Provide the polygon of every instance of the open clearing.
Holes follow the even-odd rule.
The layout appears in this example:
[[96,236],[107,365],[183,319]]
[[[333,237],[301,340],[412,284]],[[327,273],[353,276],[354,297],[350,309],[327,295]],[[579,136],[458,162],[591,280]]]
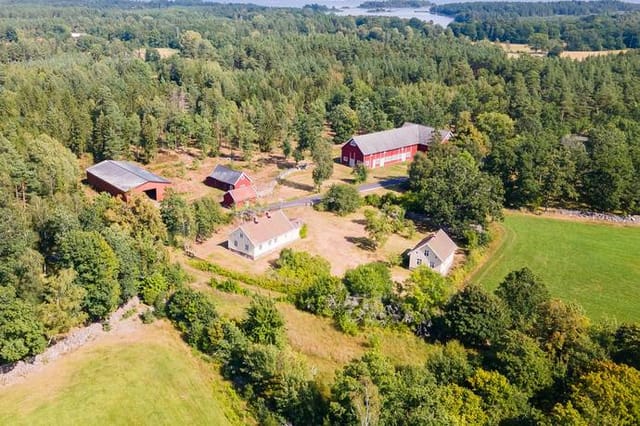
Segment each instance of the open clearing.
[[[390,256],[399,255],[407,249],[413,248],[425,235],[418,233],[410,240],[392,234],[384,247],[375,251],[365,250],[359,246],[367,236],[365,229],[364,208],[343,218],[331,213],[317,211],[310,207],[299,207],[285,210],[287,217],[300,219],[309,226],[307,239],[298,240],[286,246],[297,251],[305,251],[314,255],[319,255],[330,261],[333,275],[342,275],[345,271],[361,264],[376,261],[387,261]],[[231,270],[261,274],[267,271],[278,257],[280,249],[254,261],[227,249],[226,244],[229,233],[241,223],[239,219],[233,224],[222,228],[207,241],[193,246],[195,255]],[[409,270],[399,267],[394,267],[391,272],[395,280],[402,281],[409,275]]]
[[[522,55],[539,56],[541,57],[546,56],[546,52],[533,50],[529,45],[516,43],[502,42],[495,42],[495,44],[502,48],[506,52],[508,57],[513,58],[517,58]],[[559,57],[573,59],[580,61],[584,60],[587,58],[595,56],[602,56],[619,54],[627,52],[632,49],[621,49],[617,50],[585,51],[562,51]]]
[[[372,338],[379,343],[381,352],[390,358],[395,365],[422,366],[432,347],[407,330],[379,329],[368,329],[355,336],[350,336],[337,330],[333,324],[333,320],[298,310],[291,303],[279,302],[277,306],[285,321],[286,335],[291,348],[305,359],[309,368],[316,372],[320,381],[327,386],[332,382],[336,372],[352,360],[362,356],[369,347]],[[226,293],[213,289],[201,281],[192,285],[196,288],[209,294],[219,313],[223,316],[236,320],[242,320],[251,301],[249,296]],[[244,285],[244,287],[252,291],[260,290],[254,287]],[[208,273],[196,272],[203,277]],[[272,295],[278,297],[277,292]],[[190,268],[189,273],[194,273]]]
[[242,412],[242,404],[218,374],[215,366],[196,357],[167,322],[157,322],[150,325],[140,325],[137,330],[127,334],[111,335],[98,343],[90,344],[47,365],[43,371],[18,384],[0,388],[0,424],[24,425],[117,424],[154,425],[199,424],[231,425],[254,424],[253,420]]
[[537,217],[532,215],[509,212],[502,226],[502,241],[487,262],[471,276],[470,280],[477,282],[493,290],[509,271],[527,266],[543,279],[554,297],[579,303],[591,319],[615,318],[620,321],[640,321],[640,227],[613,225]]

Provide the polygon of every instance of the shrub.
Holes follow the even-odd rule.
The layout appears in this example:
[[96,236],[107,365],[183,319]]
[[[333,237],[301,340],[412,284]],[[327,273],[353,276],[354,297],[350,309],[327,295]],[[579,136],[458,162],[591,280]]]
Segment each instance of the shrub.
[[155,321],[157,319],[156,318],[152,309],[148,309],[143,312],[139,316],[143,324],[149,324]]
[[301,239],[305,239],[308,235],[308,227],[306,223],[305,224],[304,223],[300,229],[299,234],[299,235]]
[[344,216],[357,210],[361,204],[361,198],[357,190],[354,186],[343,184],[333,184],[327,192],[319,205],[321,209],[333,212],[340,216]]
[[274,301],[266,297],[260,296],[255,296],[247,311],[247,318],[241,323],[241,328],[247,337],[255,343],[274,345],[281,346],[284,342],[284,320],[275,305]]
[[357,334],[358,330],[358,326],[355,320],[346,312],[343,312],[335,317],[337,328],[346,334],[353,336]]

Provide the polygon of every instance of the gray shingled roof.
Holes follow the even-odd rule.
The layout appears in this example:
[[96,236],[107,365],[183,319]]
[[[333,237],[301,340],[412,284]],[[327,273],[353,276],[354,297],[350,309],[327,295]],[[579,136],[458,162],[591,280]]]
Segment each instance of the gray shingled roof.
[[148,171],[143,169],[132,163],[123,161],[105,160],[87,169],[87,173],[90,173],[120,190],[126,192],[143,184],[148,182],[165,183],[171,182]]
[[457,250],[457,246],[446,233],[446,232],[441,229],[434,234],[428,237],[419,242],[413,250],[422,250],[426,245],[442,262]]
[[[221,165],[217,165],[213,171],[209,176],[211,178],[234,186],[244,173],[240,171],[233,170]],[[251,179],[247,175],[247,178]]]
[[[411,123],[405,123],[402,127],[363,135],[355,136],[347,143],[354,141],[364,155],[368,155],[374,153],[388,151],[417,144],[428,145],[432,143],[432,135],[436,130],[430,127]],[[447,139],[451,133],[447,131],[438,131],[442,140]]]

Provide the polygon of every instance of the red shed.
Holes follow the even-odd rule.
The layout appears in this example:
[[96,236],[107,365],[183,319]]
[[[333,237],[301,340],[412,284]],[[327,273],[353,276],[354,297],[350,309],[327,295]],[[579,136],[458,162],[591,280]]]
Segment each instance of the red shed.
[[243,172],[234,170],[221,165],[217,165],[211,174],[206,178],[205,183],[216,188],[227,191],[246,186],[251,186],[252,182],[251,178]]
[[435,142],[444,142],[452,136],[450,131],[439,131],[429,127],[411,123],[405,123],[402,127],[364,135],[354,136],[342,147],[341,163],[353,167],[359,164],[363,164],[369,168],[383,167],[387,165],[411,160],[418,151],[427,151],[429,145]]
[[229,208],[234,207],[240,208],[241,207],[248,204],[257,198],[257,193],[252,186],[245,186],[228,191],[224,195],[222,205]]
[[120,196],[126,201],[129,193],[145,193],[151,199],[159,201],[163,200],[165,190],[172,182],[143,169],[133,163],[122,161],[106,160],[86,169],[87,180],[96,190],[110,193],[111,195]]

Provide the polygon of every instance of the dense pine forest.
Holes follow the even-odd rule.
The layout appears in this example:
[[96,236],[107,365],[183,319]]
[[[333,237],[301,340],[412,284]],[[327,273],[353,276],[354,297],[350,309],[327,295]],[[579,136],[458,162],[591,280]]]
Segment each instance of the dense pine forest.
[[482,40],[501,41],[515,43],[527,43],[544,41],[542,48],[556,54],[564,49],[581,51],[613,49],[636,48],[640,47],[640,5],[616,1],[599,1],[520,2],[482,2],[456,3],[434,6],[431,11],[454,17],[454,22],[449,26],[455,34],[467,36],[473,40]]
[[[82,183],[84,167],[107,158],[153,162],[160,149],[196,148],[204,158],[229,149],[248,160],[258,153],[283,153],[296,159],[313,158],[354,134],[392,128],[409,121],[454,131],[451,142],[417,158],[410,168],[408,192],[401,197],[369,198],[369,204],[389,210],[400,207],[428,216],[435,225],[446,227],[463,245],[485,244],[488,221],[500,218],[502,207],[530,208],[566,207],[626,214],[640,213],[640,55],[636,52],[577,61],[551,57],[510,58],[490,42],[473,42],[454,31],[413,19],[339,17],[309,8],[292,10],[239,5],[61,1],[52,3],[8,2],[0,10],[0,361],[6,365],[39,353],[74,327],[101,320],[136,294],[155,308],[156,316],[170,319],[191,346],[215,360],[263,424],[638,424],[640,413],[640,325],[591,324],[578,305],[550,298],[544,283],[526,268],[510,273],[494,294],[472,284],[459,291],[449,281],[422,271],[397,290],[384,263],[364,264],[340,277],[331,276],[326,260],[284,250],[266,287],[278,287],[298,309],[331,318],[343,333],[356,333],[368,327],[403,327],[438,346],[421,368],[398,367],[375,349],[346,366],[327,389],[314,380],[300,360],[292,356],[283,337],[283,323],[271,300],[257,296],[242,323],[223,318],[205,295],[187,286],[188,276],[169,256],[185,216],[203,239],[229,219],[209,197],[189,203],[175,195],[158,207],[143,196],[125,202],[107,195],[89,196]],[[593,19],[638,19],[632,12],[617,18],[605,16]]]

